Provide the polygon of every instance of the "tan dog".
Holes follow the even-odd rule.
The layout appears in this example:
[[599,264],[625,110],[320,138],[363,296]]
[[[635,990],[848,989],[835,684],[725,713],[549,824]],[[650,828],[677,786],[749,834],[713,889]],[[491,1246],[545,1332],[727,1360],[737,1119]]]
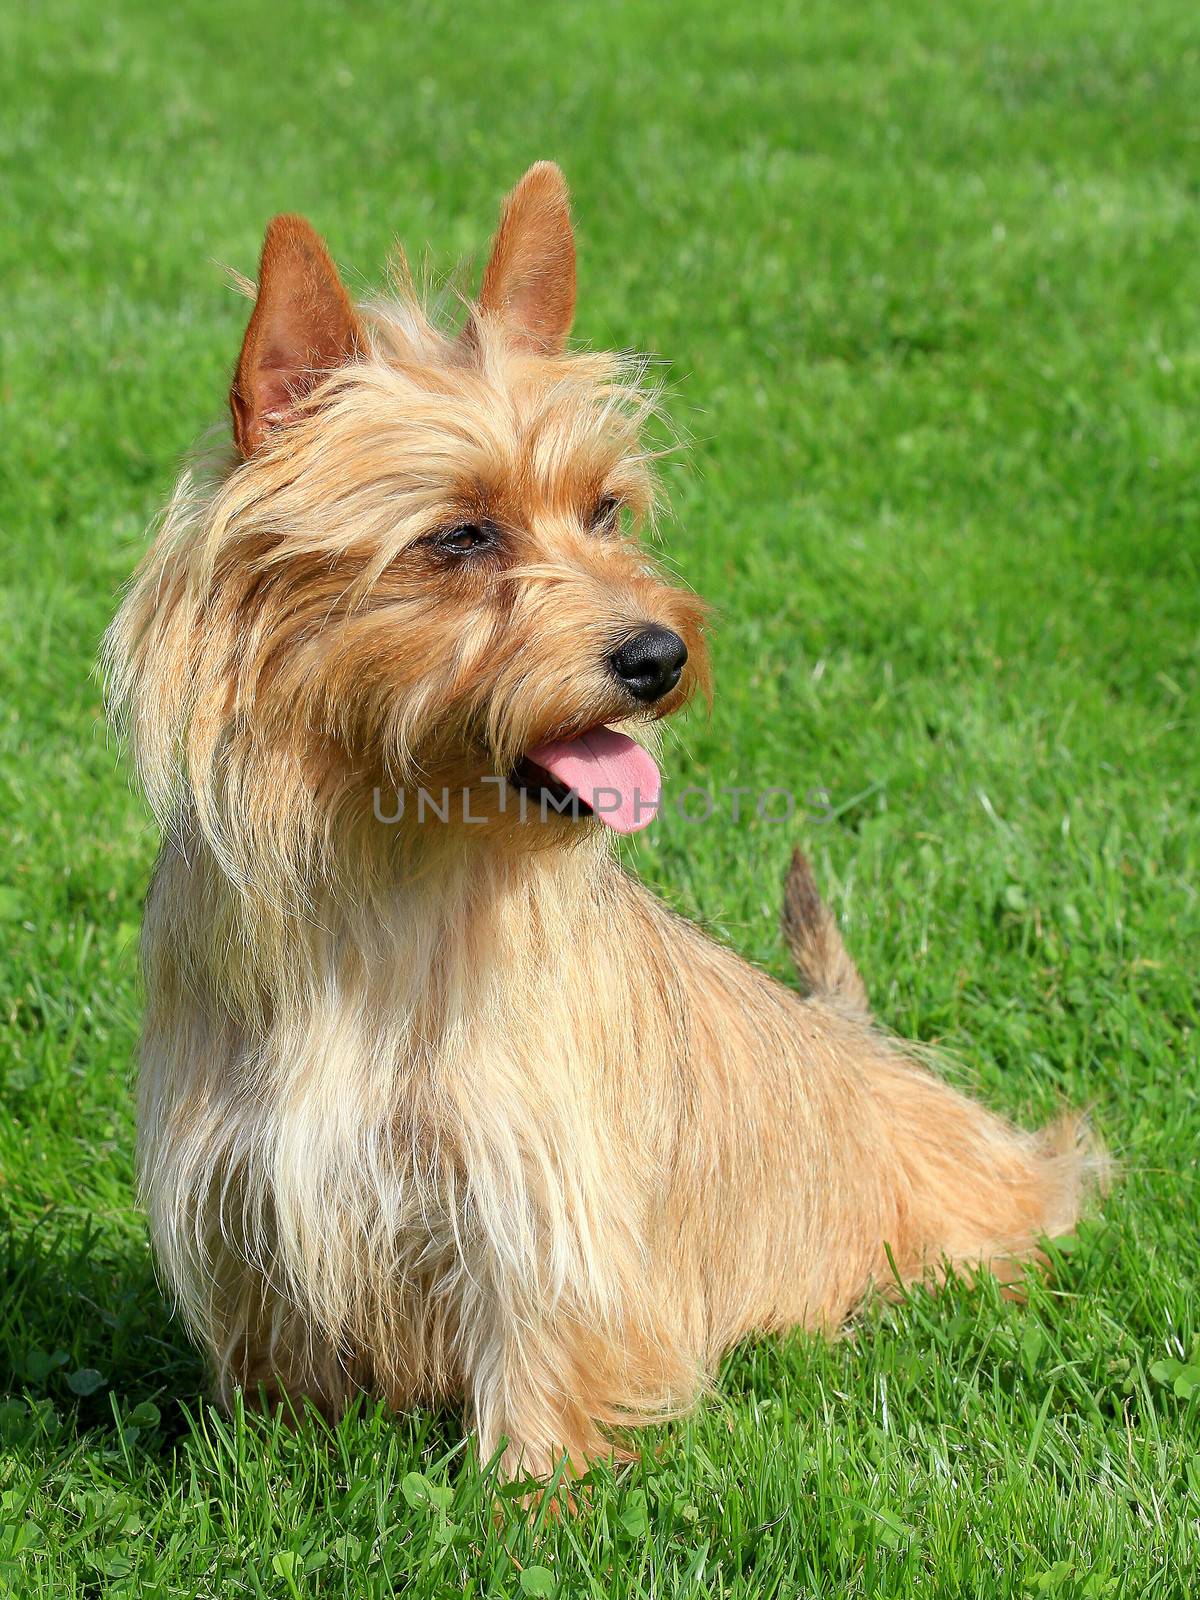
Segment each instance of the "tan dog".
[[575,299],[574,249],[562,174],[539,163],[508,197],[477,301],[454,338],[431,327],[406,279],[394,301],[354,308],[319,237],[298,217],[272,222],[231,398],[234,448],[184,476],[106,643],[112,690],[165,836],[144,923],[148,1007],[141,1056],[140,1179],[158,1261],[226,1396],[236,1384],[309,1397],[334,1412],[362,1389],[394,1405],[463,1400],[485,1456],[506,1443],[505,1469],[546,1473],[564,1451],[575,1469],[613,1444],[611,1430],[687,1407],[728,1345],[754,1330],[837,1327],[870,1290],[958,1263],[1011,1260],[1073,1223],[1095,1157],[1076,1118],[1028,1135],[955,1092],[872,1025],[862,984],[799,858],[788,886],[784,924],[806,995],[782,987],[672,914],[613,861],[609,832],[641,826],[656,806],[658,767],[630,731],[673,712],[706,681],[701,604],[660,577],[632,535],[654,496],[641,427],[653,403],[630,362],[565,350]]

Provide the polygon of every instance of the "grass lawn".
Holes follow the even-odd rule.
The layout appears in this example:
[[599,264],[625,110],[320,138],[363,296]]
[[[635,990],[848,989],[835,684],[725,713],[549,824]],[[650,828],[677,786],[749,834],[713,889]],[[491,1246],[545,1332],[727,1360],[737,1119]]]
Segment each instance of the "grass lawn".
[[[3,648],[0,677],[0,1593],[25,1597],[608,1596],[1184,1596],[1200,1559],[1200,1066],[1197,1055],[1200,535],[1200,13],[1187,0],[807,1],[756,9],[705,0],[656,4],[378,4],[13,0],[0,21],[0,407]],[[636,865],[671,901],[782,976],[778,887],[792,842],[805,840],[887,1022],[966,1061],[993,1103],[1030,1122],[1084,1100],[1125,1168],[1121,1186],[1017,1306],[986,1283],[867,1314],[852,1341],[777,1340],[736,1351],[698,1415],[647,1437],[641,1460],[616,1477],[602,1470],[580,1516],[541,1521],[513,1499],[500,1511],[452,1416],[362,1414],[290,1431],[207,1407],[201,1367],[159,1295],[133,1193],[130,1069],[139,1017],[135,941],[155,836],[102,724],[94,651],[183,451],[222,410],[246,312],[213,262],[252,271],[265,219],[281,208],[309,213],[360,287],[377,286],[393,235],[442,264],[482,251],[501,194],[533,158],[560,160],[576,192],[583,341],[663,352],[690,451],[671,471],[671,559],[717,606],[715,712],[693,715],[669,747],[668,782],[827,789],[833,819],[686,825],[669,814],[636,845]]]

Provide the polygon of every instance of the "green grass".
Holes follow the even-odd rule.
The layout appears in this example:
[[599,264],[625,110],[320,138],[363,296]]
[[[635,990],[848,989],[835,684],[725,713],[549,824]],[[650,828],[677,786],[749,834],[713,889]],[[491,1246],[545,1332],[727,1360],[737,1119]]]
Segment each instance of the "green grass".
[[[1200,618],[1200,15],[1188,1],[808,1],[759,10],[705,0],[646,5],[373,4],[14,0],[0,22],[3,634],[0,729],[0,1395],[0,1592],[22,1596],[809,1596],[1187,1595],[1200,1552],[1200,1249],[1197,1237],[1197,648]],[[540,155],[561,160],[577,194],[583,340],[668,354],[676,415],[694,442],[672,479],[671,559],[718,605],[715,714],[691,718],[669,756],[671,781],[828,789],[835,822],[687,827],[668,816],[637,849],[637,865],[672,901],[781,974],[777,888],[792,841],[804,836],[886,1020],[967,1060],[992,1102],[1027,1120],[1084,1100],[1126,1168],[1122,1185],[1019,1307],[985,1283],[869,1315],[852,1342],[774,1341],[735,1352],[698,1415],[647,1438],[642,1459],[616,1479],[603,1470],[581,1515],[543,1522],[514,1501],[496,1519],[489,1479],[461,1446],[457,1417],[362,1415],[288,1430],[208,1409],[199,1364],[160,1298],[132,1193],[130,1068],[139,1012],[133,943],[155,838],[103,728],[92,664],[99,636],[186,446],[220,412],[246,312],[212,262],[252,269],[264,219],[283,208],[309,212],[361,286],[376,284],[394,234],[443,264],[482,248],[503,189]]]

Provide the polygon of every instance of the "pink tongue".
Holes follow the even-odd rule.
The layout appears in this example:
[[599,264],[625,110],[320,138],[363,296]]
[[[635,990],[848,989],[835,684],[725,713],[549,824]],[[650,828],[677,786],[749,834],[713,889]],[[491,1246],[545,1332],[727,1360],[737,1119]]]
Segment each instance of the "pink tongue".
[[627,736],[602,725],[575,739],[548,743],[527,751],[527,758],[577,794],[609,828],[624,835],[647,827],[657,813],[662,781],[656,764],[646,749]]

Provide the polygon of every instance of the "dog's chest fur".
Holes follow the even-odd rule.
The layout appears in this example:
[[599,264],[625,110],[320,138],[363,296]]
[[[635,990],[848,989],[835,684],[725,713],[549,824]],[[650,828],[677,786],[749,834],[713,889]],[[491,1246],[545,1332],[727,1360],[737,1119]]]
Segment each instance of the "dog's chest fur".
[[[515,872],[473,861],[396,884],[366,907],[320,906],[282,962],[259,926],[254,952],[229,922],[219,873],[167,849],[147,913],[152,988],[142,1065],[142,1174],[156,1237],[174,1282],[211,1283],[214,1260],[243,1259],[274,1296],[261,1315],[325,1327],[345,1349],[387,1347],[380,1329],[408,1328],[386,1385],[400,1392],[455,1387],[464,1324],[478,1337],[480,1318],[463,1307],[480,1298],[507,1315],[544,1315],[566,1300],[573,1316],[607,1317],[646,1243],[643,1224],[672,1157],[682,1094],[662,1077],[663,1032],[674,991],[669,975],[653,1013],[639,1007],[620,936],[630,885],[593,850],[534,857]],[[193,1320],[227,1345],[237,1329],[211,1329],[218,1309],[198,1301],[186,1307]],[[686,1031],[674,1017],[674,1048],[686,1056]],[[153,1003],[184,991],[193,1004]]]

